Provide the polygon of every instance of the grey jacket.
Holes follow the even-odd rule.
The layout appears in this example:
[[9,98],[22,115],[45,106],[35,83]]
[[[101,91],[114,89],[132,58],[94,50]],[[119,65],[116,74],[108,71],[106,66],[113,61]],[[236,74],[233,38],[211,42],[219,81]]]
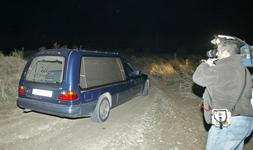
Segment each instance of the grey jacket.
[[[225,108],[231,110],[233,115],[253,116],[253,109],[250,102],[252,93],[252,81],[251,76],[248,70],[246,69],[247,76],[245,88],[243,92],[241,97],[237,103],[239,96],[243,88],[245,79],[245,68],[241,62],[242,57],[238,55],[234,55],[236,56],[232,56],[216,61],[216,66],[210,66],[205,63],[201,63],[197,68],[193,75],[193,81],[197,84],[203,87],[207,87],[203,95],[204,103],[209,104],[211,108]],[[235,110],[233,109],[236,104]],[[207,107],[207,105],[204,106]]]

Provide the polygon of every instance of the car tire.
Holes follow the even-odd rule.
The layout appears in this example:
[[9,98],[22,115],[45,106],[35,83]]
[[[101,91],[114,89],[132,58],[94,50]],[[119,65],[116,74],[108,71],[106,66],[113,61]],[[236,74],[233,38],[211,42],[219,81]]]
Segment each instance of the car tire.
[[142,93],[143,96],[147,96],[149,94],[150,82],[148,78],[145,82],[145,83]]
[[97,104],[91,117],[92,120],[96,122],[101,123],[107,120],[109,116],[110,112],[110,103],[108,98],[107,97],[103,97],[105,98],[100,99]]

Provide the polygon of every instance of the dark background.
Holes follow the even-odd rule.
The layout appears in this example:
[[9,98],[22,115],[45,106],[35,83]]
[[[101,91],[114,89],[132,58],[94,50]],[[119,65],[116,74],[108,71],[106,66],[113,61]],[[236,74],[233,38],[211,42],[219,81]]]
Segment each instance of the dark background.
[[74,45],[81,46],[87,49],[117,49],[121,50],[131,48],[137,51],[147,50],[159,53],[164,52],[187,51],[188,54],[197,53],[210,48],[210,41],[214,34],[224,34],[236,36],[251,44],[253,40],[252,28],[253,12],[249,1],[237,0],[238,1],[224,0],[158,0],[81,0],[31,1],[10,1],[0,1],[0,50],[7,52],[15,49],[36,50],[41,47],[51,48],[55,42],[61,45],[67,45],[71,48]]

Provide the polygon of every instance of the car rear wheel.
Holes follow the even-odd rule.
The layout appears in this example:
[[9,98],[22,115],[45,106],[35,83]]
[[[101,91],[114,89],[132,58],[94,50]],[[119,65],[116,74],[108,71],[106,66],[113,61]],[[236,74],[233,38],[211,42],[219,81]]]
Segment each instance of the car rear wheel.
[[110,112],[110,104],[108,98],[104,97],[106,98],[104,98],[100,100],[99,100],[93,113],[91,119],[96,122],[101,122],[99,123],[106,121],[109,116]]

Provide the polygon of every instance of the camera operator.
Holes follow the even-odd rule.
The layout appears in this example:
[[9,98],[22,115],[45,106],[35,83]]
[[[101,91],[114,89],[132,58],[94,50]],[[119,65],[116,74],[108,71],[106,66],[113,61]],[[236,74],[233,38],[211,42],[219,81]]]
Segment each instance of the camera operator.
[[[208,136],[206,148],[208,150],[218,150],[225,149],[229,150],[234,149],[243,149],[245,139],[250,136],[253,129],[253,111],[250,100],[251,100],[252,80],[249,71],[245,68],[241,62],[243,58],[239,55],[240,49],[240,43],[234,39],[228,38],[220,38],[216,37],[212,42],[217,46],[217,51],[213,50],[206,54],[210,57],[214,57],[203,61],[197,68],[193,75],[193,81],[197,84],[203,87],[206,87],[205,91],[203,95],[204,103],[203,107],[205,120],[209,124],[213,124],[208,132]],[[215,109],[225,112],[224,116],[220,116],[219,126],[213,125],[215,114],[213,113]],[[210,56],[211,53],[217,56]],[[222,121],[222,117],[226,118]]]

